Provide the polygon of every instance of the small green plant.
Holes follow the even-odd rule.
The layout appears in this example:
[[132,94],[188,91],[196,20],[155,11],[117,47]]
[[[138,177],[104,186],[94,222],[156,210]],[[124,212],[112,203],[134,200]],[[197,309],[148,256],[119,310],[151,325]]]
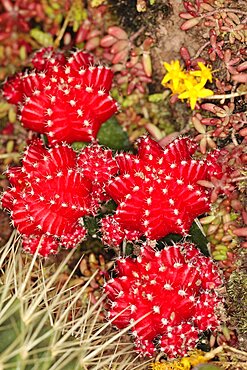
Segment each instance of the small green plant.
[[71,279],[74,272],[63,286],[58,287],[58,277],[64,270],[66,265],[74,252],[70,252],[62,263],[57,266],[54,275],[49,270],[51,266],[45,267],[45,263],[40,260],[36,253],[31,259],[19,251],[20,240],[14,232],[8,243],[0,250],[0,269],[1,273],[0,288],[0,370],[14,370],[18,369],[27,370],[77,370],[81,369],[86,370],[108,368],[113,365],[120,369],[142,369],[146,367],[140,367],[132,350],[132,346],[123,336],[127,330],[117,334],[111,330],[110,322],[102,323],[102,303],[104,296],[94,305],[82,300],[90,280],[83,286],[70,286]]

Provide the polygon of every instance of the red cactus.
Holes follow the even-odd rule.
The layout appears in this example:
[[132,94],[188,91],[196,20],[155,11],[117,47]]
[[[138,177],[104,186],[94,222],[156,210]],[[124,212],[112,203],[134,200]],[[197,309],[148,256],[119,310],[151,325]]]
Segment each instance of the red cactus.
[[44,72],[32,71],[29,73],[21,73],[10,79],[5,84],[3,90],[6,99],[11,103],[16,104],[21,103],[20,112],[20,120],[25,127],[40,133],[47,134],[49,142],[53,143],[66,141],[68,143],[76,141],[90,141],[94,140],[102,123],[111,117],[117,110],[117,103],[113,100],[109,94],[111,86],[113,74],[108,67],[93,65],[93,60],[92,56],[81,51],[77,51],[69,58],[65,61],[61,53],[55,53],[49,48],[47,52],[43,50],[36,55],[33,60],[35,66],[40,70],[44,60]]
[[108,244],[118,245],[124,236],[128,239],[133,232],[143,235],[150,239],[160,239],[171,232],[186,235],[195,217],[209,210],[209,192],[199,185],[198,181],[209,178],[213,174],[218,173],[218,168],[213,162],[213,154],[210,155],[210,161],[196,160],[190,156],[195,150],[195,146],[189,138],[181,138],[176,140],[163,149],[154,141],[148,137],[140,139],[137,155],[121,154],[116,157],[120,170],[120,175],[111,180],[106,190],[118,205],[115,215],[104,220],[102,229],[104,241]]
[[[55,253],[60,245],[70,248],[75,246],[85,235],[82,217],[96,211],[100,198],[99,189],[95,198],[92,192],[101,177],[101,163],[108,161],[109,173],[114,173],[118,170],[108,150],[104,150],[96,145],[91,148],[91,156],[95,149],[94,167],[89,162],[90,175],[86,169],[86,164],[90,159],[88,154],[90,150],[86,147],[86,152],[78,156],[74,150],[65,144],[57,145],[50,149],[46,149],[39,140],[35,140],[26,150],[23,160],[22,167],[15,167],[6,172],[12,187],[2,195],[2,206],[11,211],[11,215],[14,225],[23,236],[23,247],[32,253],[38,248],[40,254],[45,256],[51,253]],[[85,159],[84,167],[80,169],[79,164],[83,164]],[[101,185],[101,192],[105,189]]]
[[78,157],[78,165],[80,169],[80,172],[92,182],[92,188],[91,192],[92,200],[92,209],[93,213],[97,213],[99,203],[103,201],[109,200],[109,195],[106,194],[105,189],[106,184],[110,179],[114,175],[118,172],[118,168],[116,160],[113,157],[111,149],[103,149],[99,145],[95,144],[84,148],[81,152]]
[[[63,66],[65,65],[67,61],[65,56],[63,52],[61,51],[54,50],[53,47],[47,47],[41,49],[34,54],[32,59],[32,63],[35,69],[40,72],[42,71],[46,71],[47,69],[51,69],[55,66]],[[90,55],[89,57],[91,57],[91,61],[93,61],[93,59]]]
[[152,355],[158,349],[166,353],[168,357],[182,356],[195,347],[200,332],[210,329],[215,330],[220,323],[216,312],[223,300],[218,297],[217,289],[222,283],[219,273],[211,259],[202,255],[193,244],[187,243],[179,244],[167,247],[161,251],[154,251],[147,242],[143,247],[139,256],[135,260],[129,257],[117,259],[117,266],[118,276],[105,284],[104,290],[108,294],[109,304],[108,316],[117,327],[121,329],[131,324],[137,350],[146,355]]
[[120,245],[123,240],[123,239],[132,240],[137,240],[141,237],[142,233],[142,232],[135,230],[131,230],[125,229],[119,224],[114,216],[109,215],[102,219],[102,228],[103,232],[102,239],[103,243],[112,245],[116,247]]

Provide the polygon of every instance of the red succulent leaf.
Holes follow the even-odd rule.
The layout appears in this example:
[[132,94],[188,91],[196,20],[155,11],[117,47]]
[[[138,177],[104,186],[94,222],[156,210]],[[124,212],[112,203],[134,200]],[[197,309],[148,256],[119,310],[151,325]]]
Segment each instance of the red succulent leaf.
[[1,129],[0,130],[0,135],[13,135],[15,127],[13,123],[11,122],[7,122],[3,128]]
[[[209,257],[204,256],[190,243],[184,243],[166,247],[160,251],[156,251],[146,242],[136,260],[129,257],[117,259],[117,276],[106,283],[104,289],[108,296],[109,304],[108,316],[114,325],[121,329],[133,324],[132,331],[138,351],[145,355],[153,356],[159,338],[159,347],[170,357],[183,356],[190,350],[194,348],[199,338],[198,337],[201,332],[208,329],[215,330],[220,323],[216,310],[220,307],[222,300],[218,295],[217,290],[223,283],[216,266]],[[204,274],[201,270],[202,265],[204,266]]]
[[[163,149],[148,136],[139,140],[138,155],[121,154],[116,157],[119,166],[120,174],[111,180],[105,189],[118,205],[115,215],[111,218],[111,224],[115,222],[119,225],[118,230],[121,235],[117,236],[117,228],[115,232],[115,240],[122,240],[123,230],[131,232],[135,231],[140,235],[144,235],[150,239],[159,239],[170,233],[187,234],[194,219],[209,210],[209,192],[197,182],[207,179],[220,168],[216,166],[217,155],[213,161],[213,153],[208,162],[204,160],[196,160],[191,157],[196,147],[193,141],[187,138],[178,138]],[[103,222],[102,233],[107,235],[104,240],[109,240],[109,231],[108,222]]]
[[0,6],[1,13],[0,14],[0,33],[1,35],[6,33],[15,35],[15,37],[12,36],[12,42],[16,38],[16,34],[21,33],[27,34],[30,30],[31,26],[30,21],[35,19],[41,21],[45,20],[46,16],[41,5],[39,1],[34,1],[10,0],[2,0]]

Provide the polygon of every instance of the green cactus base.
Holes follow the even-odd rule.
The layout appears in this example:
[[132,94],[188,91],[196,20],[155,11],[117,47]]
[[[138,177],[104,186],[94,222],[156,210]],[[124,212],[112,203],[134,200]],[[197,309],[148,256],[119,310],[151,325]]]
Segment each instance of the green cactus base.
[[104,296],[93,306],[85,297],[85,290],[90,283],[90,279],[82,286],[70,286],[70,279],[58,290],[57,283],[58,277],[64,270],[74,251],[69,253],[63,262],[56,266],[56,271],[52,274],[47,272],[48,267],[44,267],[44,262],[36,256],[29,260],[20,251],[18,238],[15,232],[6,246],[0,249],[0,370],[91,370],[115,368],[125,370],[129,369],[125,364],[135,364],[136,369],[147,368],[136,361],[133,346],[125,335],[127,330],[117,334],[111,328],[111,324],[103,320],[102,313]]
[[[58,344],[63,338],[62,332],[51,325],[46,323],[47,315],[42,316],[41,312],[33,319],[25,321],[22,314],[23,310],[23,306],[21,300],[14,297],[5,302],[6,307],[8,307],[8,311],[6,314],[6,321],[1,320],[0,343],[0,368],[14,370],[18,369],[33,370],[61,369],[65,370],[81,368],[78,354],[78,345],[73,337],[68,338],[59,349]],[[69,347],[73,347],[73,351],[69,352]]]

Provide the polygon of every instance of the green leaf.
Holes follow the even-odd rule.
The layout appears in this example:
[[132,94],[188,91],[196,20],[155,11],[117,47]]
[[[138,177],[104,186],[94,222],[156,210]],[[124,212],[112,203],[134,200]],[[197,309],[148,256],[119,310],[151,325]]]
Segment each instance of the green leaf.
[[98,219],[95,217],[88,216],[84,217],[84,224],[87,230],[89,235],[92,236],[96,234],[98,230]]
[[172,245],[173,243],[177,243],[182,242],[183,236],[182,236],[178,234],[170,233],[159,241],[158,242],[162,248],[163,250],[164,244],[164,243],[168,245]]
[[97,139],[98,138],[100,144],[116,150],[126,150],[130,149],[131,145],[127,134],[119,124],[114,116],[102,125],[98,133]]
[[151,102],[156,103],[161,101],[165,98],[163,98],[163,93],[154,93],[156,94],[152,94],[148,96],[148,100]]
[[37,28],[34,28],[30,30],[30,36],[35,40],[41,45],[45,47],[52,46],[53,46],[53,37],[51,34],[47,33],[44,32]]
[[[199,227],[197,225],[194,221],[189,231],[189,235],[187,239],[189,241],[190,241],[195,244],[198,249],[206,256],[209,256],[209,252],[207,246],[207,239],[203,234]],[[160,246],[163,248],[163,243],[165,243],[169,245],[172,245],[174,241],[176,243],[183,242],[183,236],[178,234],[174,234],[172,233],[166,236],[167,237],[162,238]]]
[[82,142],[73,142],[71,145],[74,150],[79,151],[84,148],[88,145],[88,143]]
[[205,256],[209,256],[209,253],[207,245],[208,242],[206,237],[204,236],[202,232],[194,220],[189,232],[190,235],[189,240],[191,240]]

